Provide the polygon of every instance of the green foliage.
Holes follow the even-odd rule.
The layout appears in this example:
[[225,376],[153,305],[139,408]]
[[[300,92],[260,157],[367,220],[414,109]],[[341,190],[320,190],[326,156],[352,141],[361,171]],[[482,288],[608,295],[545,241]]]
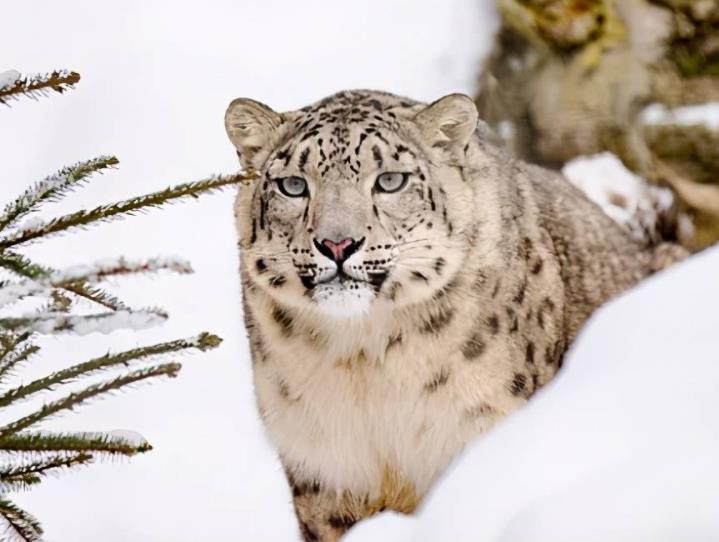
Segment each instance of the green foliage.
[[[46,402],[23,416],[5,416],[13,420],[0,427],[0,449],[6,462],[0,465],[0,514],[10,538],[25,541],[39,541],[44,533],[37,519],[11,502],[7,494],[36,486],[46,475],[90,463],[105,456],[132,456],[153,449],[146,441],[108,433],[54,433],[37,430],[38,424],[96,398],[121,390],[135,383],[176,376],[181,368],[179,363],[159,359],[187,351],[207,351],[220,345],[222,339],[207,332],[188,338],[116,352],[78,363],[23,384],[12,386],[12,380],[41,350],[34,340],[41,334],[106,332],[119,328],[141,328],[167,318],[163,310],[155,308],[134,310],[99,285],[105,278],[161,271],[191,273],[189,263],[167,257],[134,262],[123,258],[62,270],[39,264],[17,251],[29,243],[43,240],[55,235],[162,206],[177,200],[215,191],[248,180],[244,175],[214,176],[204,180],[183,184],[127,200],[69,214],[46,221],[20,222],[50,201],[57,201],[92,180],[93,176],[118,166],[114,156],[101,156],[63,169],[31,186],[6,206],[0,216],[0,270],[9,278],[0,282],[0,407],[5,415],[21,402],[74,384],[75,389],[59,398]],[[56,71],[50,74],[22,77],[0,84],[0,104],[21,96],[33,97],[50,90],[63,92],[80,80],[75,72]],[[43,300],[42,306],[33,312],[17,314],[11,311],[17,303],[26,299]],[[91,313],[75,311],[78,300],[92,303],[99,311]],[[115,370],[113,376],[78,387],[86,379],[100,376]]]

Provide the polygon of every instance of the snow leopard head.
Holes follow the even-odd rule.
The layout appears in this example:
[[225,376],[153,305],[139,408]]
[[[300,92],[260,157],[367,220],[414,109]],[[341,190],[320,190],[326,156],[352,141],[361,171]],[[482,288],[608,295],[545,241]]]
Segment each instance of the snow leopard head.
[[336,94],[298,111],[279,113],[254,100],[240,98],[231,102],[225,117],[226,129],[245,169],[257,173],[256,181],[241,189],[235,205],[245,277],[281,304],[341,317],[359,316],[378,306],[404,307],[430,298],[447,285],[460,267],[468,250],[467,232],[471,219],[471,192],[461,173],[467,146],[477,126],[477,111],[470,97],[453,93],[429,105],[375,91],[349,91]]

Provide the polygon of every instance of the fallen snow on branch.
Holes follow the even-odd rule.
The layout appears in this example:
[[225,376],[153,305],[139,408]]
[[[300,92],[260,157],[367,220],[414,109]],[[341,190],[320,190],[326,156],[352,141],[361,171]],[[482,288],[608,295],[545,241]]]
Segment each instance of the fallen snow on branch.
[[20,72],[13,70],[8,70],[0,73],[0,88],[11,85],[17,81],[21,76]]
[[192,273],[191,264],[185,259],[175,256],[168,256],[164,257],[157,257],[144,260],[131,260],[123,257],[107,258],[88,265],[77,265],[52,273],[50,279],[51,284],[60,284],[81,281],[97,282],[105,277],[129,274],[157,272],[163,270],[167,270],[182,274]]
[[86,315],[71,315],[64,313],[44,313],[27,315],[20,318],[28,321],[22,328],[44,334],[48,334],[66,331],[81,335],[97,332],[107,334],[120,329],[142,330],[160,324],[166,320],[167,315],[159,311],[151,310],[144,310],[130,311],[125,310],[100,314]]

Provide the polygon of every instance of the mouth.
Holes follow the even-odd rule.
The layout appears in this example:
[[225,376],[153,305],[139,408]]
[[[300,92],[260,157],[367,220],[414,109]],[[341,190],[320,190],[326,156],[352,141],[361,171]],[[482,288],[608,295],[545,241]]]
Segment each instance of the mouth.
[[351,289],[355,289],[363,286],[371,288],[378,292],[387,277],[387,272],[376,272],[368,274],[368,280],[359,279],[351,276],[342,269],[338,269],[335,274],[313,284],[313,287],[324,285],[331,285]]

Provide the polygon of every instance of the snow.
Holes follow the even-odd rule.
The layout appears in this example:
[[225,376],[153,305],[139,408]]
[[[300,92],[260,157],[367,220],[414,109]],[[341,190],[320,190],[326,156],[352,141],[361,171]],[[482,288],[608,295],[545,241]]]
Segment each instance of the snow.
[[618,157],[608,151],[590,156],[580,156],[568,162],[563,166],[562,173],[610,216],[638,240],[646,240],[649,231],[651,242],[657,238],[658,224],[662,214],[667,212],[673,205],[674,199],[672,192],[668,189],[649,185],[646,180],[627,169]]
[[121,310],[99,314],[79,315],[68,314],[60,312],[47,312],[39,314],[33,313],[19,316],[22,318],[27,318],[30,322],[27,327],[32,331],[43,334],[49,334],[61,331],[71,332],[80,336],[96,332],[106,334],[119,330],[141,330],[161,324],[165,321],[167,315],[157,310]]
[[415,518],[387,514],[357,526],[345,540],[355,542],[390,540],[397,542],[453,541],[522,542],[719,540],[719,494],[719,432],[717,428],[719,361],[716,345],[716,308],[719,303],[719,246],[664,272],[602,308],[590,321],[569,354],[562,371],[523,408],[470,446],[434,489]]
[[[281,111],[302,106],[343,88],[379,88],[427,101],[452,92],[472,93],[481,61],[488,51],[497,25],[492,0],[368,0],[359,4],[305,1],[175,3],[133,2],[115,6],[111,17],[88,0],[44,4],[42,18],[32,3],[12,2],[2,12],[12,22],[0,34],[1,50],[12,51],[12,63],[28,74],[65,66],[83,75],[75,90],[38,101],[20,100],[2,111],[0,130],[2,199],[9,200],[58,167],[107,153],[120,157],[120,166],[37,215],[44,219],[239,168],[221,123],[227,103],[239,96],[253,97]],[[111,289],[131,306],[159,305],[171,314],[166,324],[133,332],[40,338],[41,354],[20,373],[23,381],[105,353],[212,331],[225,339],[215,351],[183,357],[183,369],[177,378],[99,401],[42,426],[52,431],[106,431],[125,426],[145,436],[155,449],[131,460],[104,462],[48,480],[31,491],[13,495],[14,502],[41,518],[48,540],[82,542],[292,541],[298,539],[290,495],[279,462],[263,435],[254,402],[247,340],[243,332],[231,192],[227,192],[27,246],[23,253],[55,268],[66,268],[105,258],[149,259],[159,254],[181,254],[194,264],[194,276],[126,277]],[[718,411],[704,392],[716,383],[710,370],[684,379],[684,368],[699,367],[715,349],[704,333],[717,304],[716,253],[704,255],[612,305],[598,317],[567,362],[566,371],[531,404],[470,448],[440,485],[416,520],[386,515],[357,527],[348,540],[465,540],[469,534],[451,535],[467,524],[478,529],[473,541],[572,536],[582,524],[610,530],[630,512],[645,513],[636,529],[658,528],[681,513],[690,522],[714,503],[690,465],[704,466],[701,450],[717,455],[708,413]],[[606,500],[583,510],[584,486]],[[663,341],[697,332],[685,350]],[[710,519],[674,539],[690,540],[689,534],[713,527]],[[687,302],[707,318],[696,326]],[[27,28],[33,28],[33,47],[14,46],[27,41]],[[670,512],[664,506],[676,497],[685,499]],[[706,484],[715,483],[716,468],[706,471]],[[514,526],[528,531],[508,531],[512,516],[522,520]],[[699,442],[700,424],[705,423],[706,440]],[[671,333],[660,326],[672,324],[680,333]],[[677,484],[683,468],[689,482]],[[683,448],[698,443],[694,456]],[[676,366],[669,389],[666,376]],[[668,473],[654,474],[658,464]]]
[[681,125],[685,126],[696,125],[703,125],[708,128],[714,130],[719,130],[719,102],[710,102],[703,104],[668,108],[664,105],[659,103],[653,103],[644,108],[640,115],[640,119],[643,124],[652,125]]
[[191,263],[185,259],[177,256],[171,256],[150,258],[143,260],[133,260],[120,256],[102,259],[90,265],[81,264],[51,273],[50,281],[53,285],[84,280],[95,282],[106,276],[113,275],[122,275],[134,273],[150,273],[162,270],[169,270],[181,274],[193,273]]
[[8,70],[6,71],[0,72],[0,88],[13,84],[21,75],[19,71],[13,70]]

